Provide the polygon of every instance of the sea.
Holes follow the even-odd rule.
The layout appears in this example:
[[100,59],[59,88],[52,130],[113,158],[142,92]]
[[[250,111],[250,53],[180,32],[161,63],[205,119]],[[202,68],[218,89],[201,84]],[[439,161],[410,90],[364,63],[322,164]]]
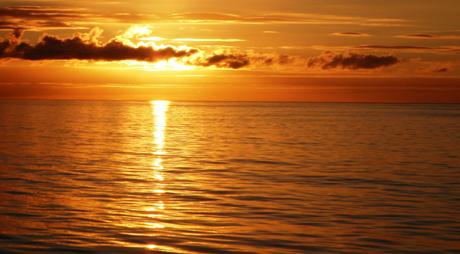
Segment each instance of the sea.
[[0,253],[300,253],[460,253],[460,105],[335,103],[117,101],[1,100],[0,105]]

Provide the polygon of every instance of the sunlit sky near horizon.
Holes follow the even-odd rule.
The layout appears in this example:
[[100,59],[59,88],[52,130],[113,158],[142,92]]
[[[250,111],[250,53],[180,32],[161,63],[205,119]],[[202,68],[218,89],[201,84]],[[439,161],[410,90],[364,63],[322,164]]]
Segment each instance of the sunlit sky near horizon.
[[0,2],[0,98],[91,99],[240,100],[299,101],[404,102],[460,102],[460,2],[455,0],[421,1],[307,0],[245,0],[224,1],[206,0],[152,1],[142,0],[120,1],[9,0]]

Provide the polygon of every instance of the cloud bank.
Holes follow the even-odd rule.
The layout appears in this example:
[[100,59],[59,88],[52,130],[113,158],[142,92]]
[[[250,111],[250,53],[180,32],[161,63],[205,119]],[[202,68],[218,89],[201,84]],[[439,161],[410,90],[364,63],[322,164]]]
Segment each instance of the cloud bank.
[[341,53],[325,52],[320,55],[309,57],[302,56],[278,55],[239,54],[215,54],[206,58],[200,58],[190,64],[208,67],[213,66],[219,68],[223,68],[238,69],[248,67],[256,68],[259,67],[278,67],[294,69],[304,69],[319,68],[324,70],[339,69],[357,70],[362,69],[377,69],[391,66],[401,62],[397,57],[390,55],[381,56],[370,54],[346,53]]
[[15,58],[29,60],[69,60],[73,59],[82,60],[110,61],[131,60],[154,62],[162,60],[166,60],[172,58],[180,58],[190,56],[196,53],[197,49],[179,49],[169,46],[156,49],[149,46],[142,46],[136,47],[124,44],[116,40],[111,40],[105,44],[100,44],[94,41],[87,40],[81,36],[76,36],[69,39],[61,39],[57,37],[46,35],[35,45],[20,41],[21,31],[16,29],[9,37],[0,42],[0,58]]
[[[21,41],[22,30],[16,29],[6,39],[0,40],[0,59],[12,58],[35,61],[42,60],[78,60],[101,61],[116,61],[131,60],[151,62],[173,59],[179,60],[182,64],[191,66],[236,69],[248,68],[257,69],[275,68],[304,70],[313,68],[326,70],[337,69],[357,70],[362,69],[376,69],[391,66],[401,62],[398,58],[390,55],[382,56],[370,54],[346,53],[335,53],[328,51],[318,56],[309,57],[303,56],[277,55],[276,53],[264,54],[241,52],[208,52],[193,48],[182,48],[168,45],[160,46],[153,44],[146,44],[141,40],[146,36],[151,36],[151,30],[134,27],[123,34],[111,39],[106,43],[101,43],[98,39],[102,32],[99,28],[92,29],[89,33],[76,35],[72,38],[63,39],[49,35],[42,37],[38,43],[34,44]],[[140,39],[138,44],[134,43],[132,39]]]
[[313,57],[308,60],[308,67],[319,67],[323,69],[334,69],[338,68],[355,70],[360,69],[374,69],[391,66],[396,64],[401,61],[397,57],[389,55],[390,56],[380,56],[369,54],[359,54],[355,53],[343,54],[338,54],[331,52],[326,52],[321,55],[316,57]]

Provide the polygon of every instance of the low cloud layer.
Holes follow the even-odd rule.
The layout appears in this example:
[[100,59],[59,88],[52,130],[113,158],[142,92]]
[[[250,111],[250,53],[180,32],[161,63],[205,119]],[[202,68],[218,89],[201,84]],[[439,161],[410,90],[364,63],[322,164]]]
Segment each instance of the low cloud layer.
[[71,60],[112,61],[133,60],[151,62],[155,62],[163,60],[176,59],[184,65],[230,69],[239,69],[246,68],[253,69],[262,68],[293,69],[304,70],[312,68],[317,68],[325,70],[338,69],[358,70],[363,69],[376,69],[391,66],[401,62],[397,57],[389,55],[380,56],[371,54],[345,53],[335,53],[328,51],[318,56],[313,57],[270,54],[262,54],[242,52],[208,52],[193,48],[183,48],[172,46],[156,46],[156,44],[136,44],[131,41],[136,37],[133,31],[142,32],[142,36],[150,36],[151,30],[132,29],[110,40],[106,43],[101,43],[97,38],[103,33],[101,29],[95,28],[88,33],[77,35],[72,38],[63,39],[49,35],[43,36],[37,44],[31,44],[21,40],[22,30],[16,29],[6,39],[0,40],[0,59],[14,58],[28,60]]
[[0,58],[15,58],[29,60],[68,60],[72,59],[85,60],[96,60],[111,61],[130,60],[147,61],[152,62],[174,58],[186,57],[194,54],[198,51],[195,49],[179,49],[170,46],[156,49],[152,47],[145,46],[135,47],[123,44],[122,42],[116,40],[112,40],[105,44],[101,45],[93,41],[88,41],[79,36],[68,39],[62,39],[49,35],[45,36],[35,45],[20,41],[21,32],[16,30],[9,37],[0,42]]
[[237,69],[249,67],[253,68],[262,67],[273,67],[299,69],[319,68],[324,70],[339,69],[357,70],[362,69],[377,69],[391,66],[401,62],[397,57],[389,55],[381,56],[370,54],[346,53],[340,53],[326,52],[318,56],[308,57],[299,56],[277,55],[238,54],[215,54],[209,57],[202,59],[201,58],[191,64],[208,67],[211,66],[221,68],[226,68]]
[[207,67],[212,66],[220,68],[225,68],[238,69],[249,66],[251,62],[250,57],[244,54],[239,55],[235,54],[215,54],[211,56],[203,59],[199,59],[197,63],[194,63],[198,65]]
[[400,61],[397,57],[393,56],[380,56],[369,54],[358,54],[354,53],[344,54],[336,54],[331,52],[327,52],[319,56],[310,58],[308,61],[308,67],[319,67],[323,69],[334,69],[338,68],[355,70],[360,69],[374,69],[391,66],[396,64]]

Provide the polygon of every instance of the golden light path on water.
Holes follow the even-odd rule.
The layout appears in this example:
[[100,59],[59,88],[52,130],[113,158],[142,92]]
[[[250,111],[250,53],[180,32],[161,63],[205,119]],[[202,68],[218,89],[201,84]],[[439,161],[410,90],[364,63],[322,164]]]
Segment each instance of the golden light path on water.
[[[153,117],[153,149],[152,154],[154,155],[151,167],[152,171],[153,177],[156,181],[153,190],[153,192],[160,195],[165,192],[164,176],[162,171],[164,170],[162,156],[166,154],[166,151],[164,150],[165,142],[165,132],[167,120],[167,113],[170,102],[162,100],[154,100],[156,101],[151,101],[151,105]],[[152,206],[147,207],[146,210],[150,212],[161,211],[165,209],[165,205],[161,197],[152,208]],[[154,228],[164,228],[165,226],[160,223],[148,223],[147,227]],[[153,244],[149,244],[145,247],[148,249],[155,249],[158,247]],[[163,215],[159,212],[158,217],[160,217]]]

